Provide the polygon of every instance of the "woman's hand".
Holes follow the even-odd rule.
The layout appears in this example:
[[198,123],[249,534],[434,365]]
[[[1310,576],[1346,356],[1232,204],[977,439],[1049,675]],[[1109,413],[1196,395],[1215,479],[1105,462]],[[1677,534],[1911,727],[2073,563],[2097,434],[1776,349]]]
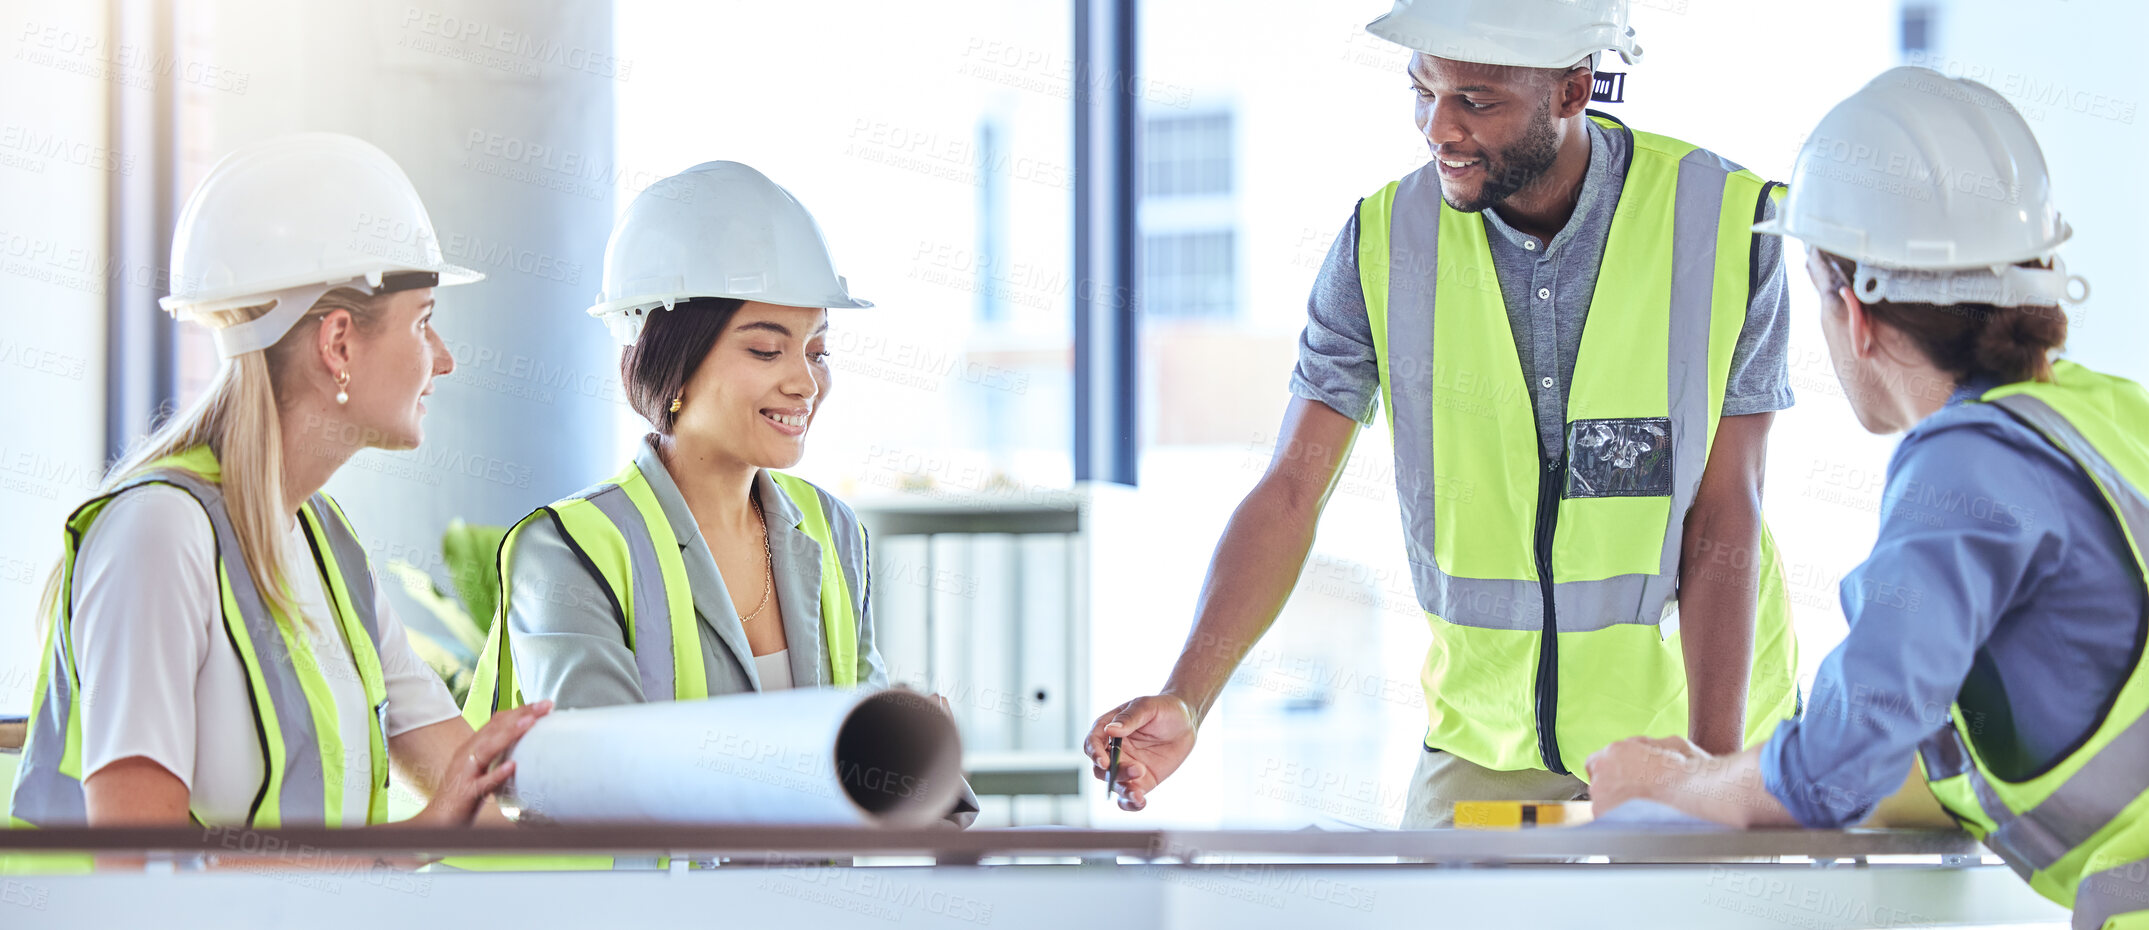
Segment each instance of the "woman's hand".
[[487,805],[488,800],[515,772],[515,763],[511,761],[494,766],[496,761],[511,750],[532,725],[552,709],[553,701],[545,700],[494,715],[487,724],[437,765],[437,771],[442,773],[425,808],[408,822],[415,825],[432,826],[469,826]]
[[1593,812],[1599,818],[1629,800],[1648,799],[1670,806],[1689,815],[1741,828],[1799,826],[1790,813],[1766,787],[1758,748],[1727,755],[1712,755],[1683,737],[1647,738],[1636,737],[1614,743],[1590,757],[1587,763]]

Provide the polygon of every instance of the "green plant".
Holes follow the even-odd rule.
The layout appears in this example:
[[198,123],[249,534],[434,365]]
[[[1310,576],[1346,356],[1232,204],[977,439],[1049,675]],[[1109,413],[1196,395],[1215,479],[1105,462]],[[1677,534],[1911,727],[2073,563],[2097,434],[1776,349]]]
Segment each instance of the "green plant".
[[480,640],[488,630],[495,615],[499,587],[498,554],[507,531],[506,527],[471,525],[456,518],[446,529],[442,542],[443,556],[450,573],[450,579],[471,617],[478,621]]
[[458,705],[465,699],[474,673],[475,666],[497,612],[498,573],[497,554],[507,528],[470,525],[458,519],[450,524],[443,536],[442,551],[451,582],[460,601],[440,589],[426,571],[403,561],[389,561],[380,567],[387,576],[400,583],[406,594],[429,611],[445,638],[406,623],[406,632],[415,653],[445,681]]

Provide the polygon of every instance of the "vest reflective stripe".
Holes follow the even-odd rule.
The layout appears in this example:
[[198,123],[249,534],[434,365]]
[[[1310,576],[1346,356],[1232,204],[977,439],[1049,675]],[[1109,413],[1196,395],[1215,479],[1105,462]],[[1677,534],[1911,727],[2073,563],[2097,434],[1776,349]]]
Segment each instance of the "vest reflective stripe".
[[2149,857],[2090,874],[2079,883],[2075,892],[2071,930],[2103,930],[2113,918],[2127,914],[2142,914],[2142,923],[2136,926],[2149,926]]
[[[1359,215],[1359,263],[1387,417],[1395,439],[1395,475],[1414,588],[1433,625],[1434,644],[1422,673],[1433,724],[1427,742],[1483,766],[1505,770],[1539,767],[1559,771],[1619,737],[1685,733],[1684,667],[1679,643],[1660,627],[1674,599],[1684,547],[1684,518],[1696,499],[1722,408],[1732,354],[1751,299],[1751,227],[1768,185],[1705,150],[1661,136],[1632,132],[1631,162],[1613,215],[1570,386],[1563,450],[1541,456],[1531,391],[1520,364],[1483,218],[1446,207],[1435,175],[1423,169],[1365,199]],[[1757,742],[1796,710],[1796,648],[1772,537],[1763,526],[1758,553],[1732,553],[1736,569],[1755,569],[1759,593],[1746,738]]]
[[1938,781],[1959,776],[1970,770],[1971,765],[1965,748],[1959,739],[1929,739],[1919,746],[1920,761],[1929,781]]
[[[635,661],[644,694],[673,700],[707,695],[680,694],[679,687],[707,689],[702,678],[681,676],[679,668],[681,650],[674,648],[675,637],[695,644],[694,655],[699,658],[698,641],[691,602],[683,612],[673,609],[653,535],[657,528],[643,525],[642,516],[621,486],[613,485],[584,498],[610,521],[614,528],[627,527],[633,531],[617,531],[627,550],[628,580],[625,608],[632,621],[628,646],[635,651]],[[683,619],[686,630],[676,630],[676,624]],[[662,530],[669,536],[668,524]]]
[[72,652],[74,561],[83,538],[103,508],[124,491],[150,484],[165,484],[187,492],[204,508],[217,544],[222,626],[245,671],[264,763],[264,780],[250,808],[247,825],[270,828],[284,823],[342,825],[384,820],[388,766],[381,713],[385,699],[372,580],[364,552],[334,503],[321,494],[310,499],[299,515],[338,625],[350,647],[369,705],[370,790],[363,821],[343,809],[343,748],[332,697],[318,661],[303,636],[271,615],[241,557],[236,534],[225,510],[219,484],[202,476],[219,474],[214,458],[203,449],[163,460],[112,491],[82,505],[69,519],[61,579],[67,596],[58,604],[46,647],[49,661],[41,670],[32,728],[15,790],[13,816],[32,825],[66,825],[87,822],[80,780],[79,675]]
[[[825,637],[831,666],[831,679],[839,688],[856,685],[856,621],[851,608],[850,583],[841,553],[850,550],[837,545],[817,490],[810,484],[794,477],[772,472],[771,477],[802,512],[801,528],[821,546],[820,596]],[[838,605],[841,610],[830,610],[829,605]]]
[[[352,655],[368,710],[369,801],[364,823],[384,821],[389,768],[385,734],[386,689],[378,647],[380,636],[374,600],[375,590],[369,568],[360,575],[364,582],[351,586],[342,565],[369,566],[364,551],[337,505],[324,495],[315,495],[299,511],[312,558],[324,581],[324,594]],[[326,794],[330,823],[350,823],[352,818],[343,810],[345,773],[340,731],[324,671],[319,668],[318,659],[288,624],[283,630],[303,668],[309,668],[321,699],[310,702],[317,732],[332,734],[333,746],[324,746],[323,759],[331,764],[324,782],[331,787]]]
[[[555,516],[569,545],[581,551],[619,608],[628,646],[633,651],[645,698],[652,701],[700,699],[708,696],[697,617],[680,547],[661,506],[637,467],[631,464],[611,481],[531,515],[510,531],[501,548],[501,604],[478,666],[463,715],[478,727],[493,714],[524,703],[515,679],[504,617],[511,601],[512,553],[523,527],[549,513]],[[856,686],[857,617],[848,593],[855,567],[848,565],[813,484],[773,472],[769,474],[802,514],[801,529],[819,545],[822,571],[820,614],[831,664],[830,680],[839,687]]]
[[664,554],[655,561],[656,573],[646,572],[646,566],[636,566],[640,575],[661,580],[670,641],[687,647],[671,649],[674,686],[671,692],[676,700],[707,698],[707,678],[699,643],[698,622],[689,581],[678,541],[654,493],[643,475],[630,464],[617,483],[640,516],[640,520],[614,524],[633,527],[636,532],[629,536],[647,535],[649,544],[647,552]]
[[[2001,799],[1991,779],[1974,766],[1964,773],[1984,815],[1991,825],[1984,842],[2024,875],[2051,867],[2113,822],[2141,794],[2149,767],[2149,716],[2137,718],[2042,802],[2018,815]],[[1960,734],[1951,728],[1935,739],[1962,746]]]
[[[2141,490],[2123,478],[2108,460],[2070,423],[2045,401],[2028,394],[2014,394],[1994,398],[1991,402],[2030,424],[2086,470],[2119,516],[2122,528],[2138,553],[2144,541],[2149,541],[2149,500],[2145,500]],[[2141,428],[2149,424],[2134,424]]]
[[[80,734],[76,698],[79,688],[71,646],[71,612],[58,608],[44,645],[46,662],[41,665],[35,689],[29,731],[12,796],[11,818],[24,824],[67,825],[87,823],[85,799],[79,783]],[[61,591],[72,592],[72,555],[78,545],[71,531],[62,568]]]
[[[2131,860],[2149,852],[2149,707],[2149,675],[2137,655],[2137,666],[2114,699],[2110,712],[2076,751],[2023,782],[2006,782],[1986,769],[1958,723],[1942,729],[1920,745],[1920,757],[1937,799],[2040,892],[2063,903],[2094,885],[2113,889],[2086,905],[2078,899],[2076,926],[2102,926],[2105,915],[2149,909],[2149,888],[2138,874],[2128,887],[2115,872],[2141,866],[2126,866],[2077,881],[2076,877],[2104,862]],[[2136,385],[2063,361],[2055,364],[2053,383],[2026,382],[1994,389],[1982,398],[2028,424],[2080,466],[2100,490],[2129,545],[2141,577],[2149,577],[2143,542],[2149,539],[2149,503],[2141,491],[2149,474],[2149,444],[2142,443],[2140,431],[2149,420],[2149,396]],[[2138,897],[2130,903],[2114,900],[2124,886]],[[1966,718],[1958,705],[1953,718]],[[2089,429],[2103,437],[2092,441]]]

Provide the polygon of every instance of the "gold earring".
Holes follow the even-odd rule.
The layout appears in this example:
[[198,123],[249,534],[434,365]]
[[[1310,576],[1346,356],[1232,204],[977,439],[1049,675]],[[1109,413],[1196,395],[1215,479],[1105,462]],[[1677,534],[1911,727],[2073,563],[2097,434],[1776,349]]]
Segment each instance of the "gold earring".
[[669,412],[676,413],[680,411],[682,404],[682,398],[675,396],[669,406]]
[[340,405],[345,405],[348,401],[347,387],[350,381],[350,377],[347,371],[338,374],[337,384],[339,389],[335,397],[336,402]]

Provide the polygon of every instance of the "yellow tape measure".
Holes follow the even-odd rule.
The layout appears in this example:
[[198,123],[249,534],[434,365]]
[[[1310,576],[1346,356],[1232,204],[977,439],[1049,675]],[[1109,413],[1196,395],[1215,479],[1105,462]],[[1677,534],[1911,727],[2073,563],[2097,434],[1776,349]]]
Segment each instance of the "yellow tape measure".
[[1554,802],[1516,801],[1465,801],[1455,804],[1455,827],[1466,829],[1507,830],[1549,826],[1572,826],[1589,822],[1592,818],[1590,801]]

